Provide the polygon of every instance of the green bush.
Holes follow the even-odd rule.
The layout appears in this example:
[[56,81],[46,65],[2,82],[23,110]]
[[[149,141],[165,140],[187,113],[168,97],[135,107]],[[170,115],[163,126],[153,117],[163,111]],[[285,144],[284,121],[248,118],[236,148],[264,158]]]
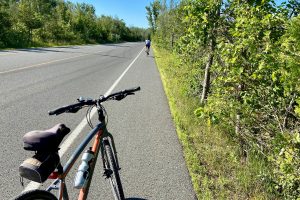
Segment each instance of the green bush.
[[278,135],[273,144],[274,152],[268,159],[274,164],[273,172],[274,176],[274,183],[275,187],[281,194],[285,199],[296,199],[300,197],[300,156],[299,158],[300,152],[300,135],[298,131],[294,133],[287,133]]

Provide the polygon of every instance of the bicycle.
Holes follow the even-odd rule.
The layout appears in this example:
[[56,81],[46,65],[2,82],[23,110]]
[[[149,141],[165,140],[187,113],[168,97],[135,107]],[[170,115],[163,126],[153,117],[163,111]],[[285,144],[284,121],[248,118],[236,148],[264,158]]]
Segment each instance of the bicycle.
[[[106,124],[106,111],[102,104],[104,102],[110,100],[116,100],[120,101],[129,95],[134,95],[136,91],[140,91],[140,87],[136,87],[111,94],[106,97],[102,95],[97,99],[84,98],[80,97],[77,103],[61,107],[49,112],[49,115],[58,115],[64,113],[75,113],[84,107],[88,107],[86,118],[89,125],[93,128],[79,145],[75,151],[64,166],[61,165],[60,160],[56,160],[55,168],[50,170],[50,176],[46,175],[46,179],[50,177],[55,179],[49,187],[45,190],[32,190],[24,193],[15,198],[17,200],[27,200],[38,199],[55,200],[60,199],[69,200],[65,178],[82,152],[93,138],[95,138],[93,145],[82,157],[82,166],[88,167],[88,172],[86,173],[85,169],[78,170],[74,184],[80,189],[80,191],[78,199],[86,199],[88,194],[90,185],[97,160],[99,151],[101,152],[104,175],[109,180],[115,200],[121,200],[125,199],[122,185],[119,173],[120,167],[118,161],[117,153],[112,134],[107,131]],[[32,162],[33,158],[36,159],[39,152],[44,152],[45,147],[52,147],[53,145],[49,144],[50,139],[53,139],[53,135],[64,134],[68,133],[70,130],[64,124],[59,124],[51,129],[44,131],[33,131],[28,133],[23,137],[24,143],[26,142],[25,149],[37,151],[37,154],[29,160]],[[99,123],[94,128],[91,121],[91,111],[95,106],[97,110]],[[34,179],[35,174],[32,174],[27,168],[24,174],[29,178]],[[39,143],[31,142],[26,141],[26,136],[30,135],[31,139],[39,139]],[[56,141],[56,148],[58,152],[59,143],[62,141],[63,137]],[[19,169],[20,171],[24,172],[25,165],[22,164]],[[50,192],[53,190],[58,190],[57,196]],[[93,158],[87,162],[83,159],[88,159],[89,156]],[[38,178],[37,182],[43,182],[46,180],[40,180]],[[38,177],[39,178],[45,175],[40,173]],[[81,180],[79,175],[85,175]],[[51,153],[54,155],[50,158],[55,158],[55,154]],[[48,166],[50,162],[48,158],[47,165]],[[45,143],[47,137],[48,143]],[[42,169],[43,172],[48,170]]]
[[145,51],[148,57],[150,50],[150,46],[146,46],[146,50]]

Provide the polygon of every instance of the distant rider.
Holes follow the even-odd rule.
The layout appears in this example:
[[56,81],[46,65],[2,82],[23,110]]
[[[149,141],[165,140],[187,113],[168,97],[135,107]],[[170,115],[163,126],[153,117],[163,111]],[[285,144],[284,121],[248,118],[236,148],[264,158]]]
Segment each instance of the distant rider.
[[148,38],[146,41],[145,39],[146,51],[149,56],[149,54],[151,44],[151,42]]

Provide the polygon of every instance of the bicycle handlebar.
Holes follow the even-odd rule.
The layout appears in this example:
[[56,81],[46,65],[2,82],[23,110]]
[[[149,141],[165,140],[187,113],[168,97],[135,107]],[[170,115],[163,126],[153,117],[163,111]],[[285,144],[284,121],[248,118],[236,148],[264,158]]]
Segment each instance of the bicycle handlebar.
[[51,115],[57,115],[61,114],[65,112],[75,113],[76,112],[80,109],[85,105],[85,104],[81,102],[79,103],[73,104],[64,106],[48,112],[50,116]]
[[133,95],[134,93],[135,92],[140,90],[140,87],[135,87],[137,88],[133,88],[124,90],[111,94],[106,97],[103,98],[104,100],[105,101],[101,100],[101,102],[107,101],[105,100],[109,99],[118,100],[120,99],[116,99],[117,98],[121,98],[118,96],[122,96],[125,95],[124,97],[119,100],[121,100],[122,99],[128,95]]
[[84,99],[82,98],[78,99],[79,103],[77,103],[69,105],[64,106],[48,112],[50,116],[51,115],[58,115],[66,112],[69,113],[75,113],[80,110],[83,106],[87,106],[96,105],[109,100],[117,100],[119,101],[126,97],[128,95],[132,95],[136,93],[133,93],[140,90],[140,87],[135,87],[137,88],[133,88],[124,90],[108,95],[107,97],[103,96],[102,96],[98,99],[93,100],[91,99]]

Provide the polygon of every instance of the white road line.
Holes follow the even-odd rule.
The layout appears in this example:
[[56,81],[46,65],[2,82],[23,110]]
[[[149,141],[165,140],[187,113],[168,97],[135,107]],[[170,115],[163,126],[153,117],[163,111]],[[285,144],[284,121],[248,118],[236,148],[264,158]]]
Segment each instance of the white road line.
[[[55,60],[47,62],[36,64],[28,66],[17,68],[10,70],[0,72],[0,74],[4,74],[12,72],[19,71],[26,69],[37,67],[47,64],[49,64],[57,62],[71,59],[76,58],[82,57],[90,55],[91,54],[87,54],[83,55],[71,57]],[[93,52],[95,53],[99,53],[104,51],[97,51],[99,52]]]
[[[60,157],[62,157],[72,144],[74,141],[85,127],[87,124],[85,117],[63,143],[60,147],[59,153]],[[134,63],[140,55],[144,50],[144,48],[143,48],[136,57],[129,65],[120,76],[113,84],[104,95],[104,96],[108,96],[113,90],[121,80]],[[31,190],[37,189],[42,185],[38,183],[31,181],[22,192],[25,192]],[[91,117],[93,117],[95,115],[96,111],[96,109],[93,109],[91,113]]]
[[0,54],[0,56],[6,56],[7,55],[18,54],[14,52],[15,53],[6,53]]

